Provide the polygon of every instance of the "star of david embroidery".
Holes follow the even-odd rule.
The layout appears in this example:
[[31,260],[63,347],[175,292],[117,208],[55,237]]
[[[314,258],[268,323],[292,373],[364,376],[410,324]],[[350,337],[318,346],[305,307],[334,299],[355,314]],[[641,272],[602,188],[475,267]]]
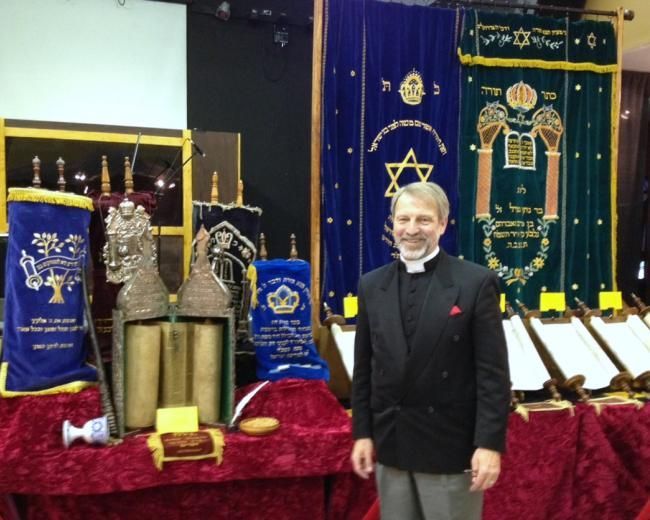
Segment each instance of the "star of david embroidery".
[[515,40],[513,41],[513,45],[517,46],[521,49],[526,46],[530,45],[529,38],[531,31],[524,31],[522,26],[518,30],[513,33],[515,36]]
[[394,163],[385,163],[386,169],[390,177],[390,184],[385,193],[385,197],[392,197],[399,188],[398,182],[401,175],[406,168],[414,169],[421,181],[426,182],[431,174],[434,166],[432,164],[418,163],[414,150],[411,148],[402,161]]
[[597,43],[597,39],[594,33],[592,31],[587,37],[587,43],[589,47],[593,50],[595,47]]

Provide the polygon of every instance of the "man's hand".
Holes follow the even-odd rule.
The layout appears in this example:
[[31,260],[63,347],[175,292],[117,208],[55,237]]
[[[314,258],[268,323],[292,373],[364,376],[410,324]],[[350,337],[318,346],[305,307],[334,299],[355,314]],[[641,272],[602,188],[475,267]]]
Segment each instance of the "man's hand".
[[362,438],[355,441],[351,455],[351,462],[355,473],[362,478],[367,479],[374,470],[374,447],[372,439],[368,438]]
[[472,478],[472,484],[469,491],[484,491],[492,487],[496,482],[500,473],[501,454],[499,452],[479,447],[475,451],[471,460]]

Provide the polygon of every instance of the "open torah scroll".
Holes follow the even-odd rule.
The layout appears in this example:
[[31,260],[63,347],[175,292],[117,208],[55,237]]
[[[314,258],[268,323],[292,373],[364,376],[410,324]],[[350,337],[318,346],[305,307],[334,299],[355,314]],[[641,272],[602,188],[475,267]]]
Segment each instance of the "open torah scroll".
[[340,325],[333,323],[330,328],[330,331],[335,344],[340,354],[346,372],[350,381],[352,380],[352,377],[354,365],[354,345],[356,329],[344,330]]
[[506,339],[510,374],[513,390],[533,391],[542,389],[545,383],[549,381],[551,377],[529,335],[522,320],[519,316],[515,315],[510,318],[502,321]]
[[538,318],[530,318],[530,325],[538,336],[544,347],[552,359],[567,379],[579,374],[585,377],[584,387],[592,390],[605,388],[609,386],[612,379],[620,373],[581,321],[575,317],[571,317],[568,321],[562,320],[555,323],[544,323]]
[[625,321],[608,322],[597,316],[589,317],[589,324],[605,344],[616,359],[623,367],[628,372],[637,380],[642,379],[650,379],[650,330],[637,315],[628,315]]

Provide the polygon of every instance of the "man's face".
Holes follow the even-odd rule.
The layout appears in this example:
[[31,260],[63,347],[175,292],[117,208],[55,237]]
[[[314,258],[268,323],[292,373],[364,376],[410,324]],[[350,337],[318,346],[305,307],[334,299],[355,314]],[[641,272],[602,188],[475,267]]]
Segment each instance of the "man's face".
[[440,237],[446,229],[447,219],[439,220],[437,209],[429,199],[422,200],[407,194],[403,194],[397,201],[394,212],[393,232],[396,244],[402,257],[407,260],[417,260],[425,257],[434,251],[438,245]]

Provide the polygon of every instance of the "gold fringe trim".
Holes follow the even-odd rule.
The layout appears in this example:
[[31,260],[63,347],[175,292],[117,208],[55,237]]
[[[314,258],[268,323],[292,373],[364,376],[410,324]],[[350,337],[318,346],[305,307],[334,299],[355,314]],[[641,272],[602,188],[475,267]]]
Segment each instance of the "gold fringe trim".
[[47,395],[51,395],[63,393],[77,393],[87,388],[98,385],[96,382],[76,381],[43,390],[33,391],[12,391],[6,389],[6,383],[8,372],[8,362],[3,362],[0,366],[0,396],[6,398],[28,396],[32,395],[36,396]]
[[225,438],[223,432],[218,429],[207,429],[199,431],[208,433],[213,443],[213,451],[209,454],[192,456],[170,457],[165,457],[163,444],[161,434],[157,433],[151,434],[147,439],[147,445],[151,452],[155,467],[160,471],[163,469],[164,462],[177,461],[200,460],[214,457],[216,465],[220,465],[223,461],[223,452],[225,445]]
[[6,202],[26,202],[55,204],[93,211],[93,202],[90,198],[72,193],[60,192],[34,188],[9,188],[9,194]]
[[529,413],[528,409],[524,406],[520,404],[518,405],[517,405],[514,411],[516,413],[522,417],[522,418],[525,422],[529,422]]
[[148,447],[151,452],[154,464],[156,468],[160,471],[163,469],[164,459],[164,450],[160,434],[153,433],[148,437],[146,442]]
[[252,263],[248,268],[247,273],[247,277],[250,282],[251,298],[251,303],[250,301],[251,308],[255,309],[258,305],[257,290],[257,271],[254,265]]
[[491,67],[508,67],[513,68],[520,67],[553,70],[588,71],[599,73],[612,73],[617,71],[617,65],[598,65],[593,63],[585,62],[574,63],[565,61],[549,61],[536,59],[489,58],[482,56],[474,56],[470,54],[462,54],[461,49],[457,49],[461,64],[469,66],[481,65]]

